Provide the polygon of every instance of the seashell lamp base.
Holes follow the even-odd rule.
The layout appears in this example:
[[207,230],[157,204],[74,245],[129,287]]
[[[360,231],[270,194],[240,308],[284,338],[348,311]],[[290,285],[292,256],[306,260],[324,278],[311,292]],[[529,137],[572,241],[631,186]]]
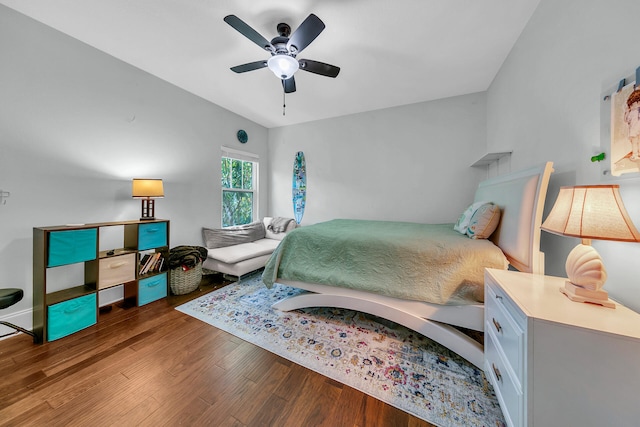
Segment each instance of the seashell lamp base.
[[608,293],[602,289],[595,291],[591,291],[576,285],[575,285],[569,281],[565,281],[565,286],[560,288],[560,291],[573,301],[586,303],[590,303],[599,305],[610,308],[615,308],[617,304],[608,298]]
[[599,254],[591,245],[579,244],[570,252],[566,262],[566,269],[569,280],[564,284],[566,285],[559,290],[573,301],[597,304],[611,308],[615,308],[615,303],[608,298],[608,293],[602,289],[607,277],[606,270]]

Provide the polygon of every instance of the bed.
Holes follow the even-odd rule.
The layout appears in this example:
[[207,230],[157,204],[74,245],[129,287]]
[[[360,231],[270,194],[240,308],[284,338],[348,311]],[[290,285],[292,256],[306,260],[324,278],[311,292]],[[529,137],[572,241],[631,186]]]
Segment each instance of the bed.
[[286,236],[268,261],[262,278],[268,288],[277,283],[309,291],[274,303],[274,308],[285,311],[310,307],[333,307],[357,310],[387,319],[412,329],[442,344],[479,367],[483,366],[483,346],[459,328],[483,332],[484,317],[482,277],[486,268],[505,268],[509,266],[520,271],[544,275],[544,255],[540,250],[540,228],[549,178],[553,171],[552,163],[486,180],[478,185],[474,201],[489,201],[500,207],[500,222],[488,240],[473,240],[453,230],[453,224],[421,224],[378,221],[336,220],[302,227],[293,231]]

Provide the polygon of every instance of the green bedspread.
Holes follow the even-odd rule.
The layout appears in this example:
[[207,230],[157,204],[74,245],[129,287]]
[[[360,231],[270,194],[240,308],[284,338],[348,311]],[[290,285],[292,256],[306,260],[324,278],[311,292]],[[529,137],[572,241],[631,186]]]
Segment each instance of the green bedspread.
[[422,224],[414,223],[339,219],[299,228],[289,232],[272,255],[264,270],[263,281],[269,289],[277,279],[323,284],[362,290],[394,297],[443,304],[467,304],[483,302],[483,285],[484,267],[507,269],[508,262],[500,249],[488,240],[473,240],[453,230],[453,224]]

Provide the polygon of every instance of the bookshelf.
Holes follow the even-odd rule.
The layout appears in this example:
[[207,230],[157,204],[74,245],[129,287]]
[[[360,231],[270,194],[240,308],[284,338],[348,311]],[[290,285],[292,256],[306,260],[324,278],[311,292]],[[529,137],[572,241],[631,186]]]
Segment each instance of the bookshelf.
[[[159,219],[148,221],[140,220],[40,227],[33,228],[33,319],[34,343],[40,343],[56,340],[96,324],[99,320],[100,292],[118,286],[123,286],[123,297],[125,306],[140,306],[168,296],[169,280],[167,272],[169,252],[169,221]],[[122,225],[124,231],[121,247],[100,251],[100,229]],[[57,284],[50,283],[50,277],[73,277],[62,269],[66,268],[81,270],[79,283],[71,278],[69,283]]]

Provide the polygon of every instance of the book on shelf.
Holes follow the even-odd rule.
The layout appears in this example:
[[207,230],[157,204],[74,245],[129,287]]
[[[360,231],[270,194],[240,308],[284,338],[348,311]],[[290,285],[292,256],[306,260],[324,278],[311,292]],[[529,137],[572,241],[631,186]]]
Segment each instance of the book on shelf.
[[159,261],[156,264],[156,268],[155,272],[161,272],[164,262],[164,257],[160,257]]
[[145,254],[141,259],[140,263],[139,274],[142,275],[147,268],[153,257],[153,254]]
[[156,269],[162,256],[162,252],[158,252],[151,256],[151,257],[141,272],[141,274],[145,274],[150,273],[157,271]]
[[155,252],[149,259],[143,268],[141,272],[141,274],[146,274],[149,270],[153,264],[155,259]]
[[139,271],[141,275],[142,271],[151,257],[153,255],[148,253],[146,254],[145,254],[141,257],[139,265]]

